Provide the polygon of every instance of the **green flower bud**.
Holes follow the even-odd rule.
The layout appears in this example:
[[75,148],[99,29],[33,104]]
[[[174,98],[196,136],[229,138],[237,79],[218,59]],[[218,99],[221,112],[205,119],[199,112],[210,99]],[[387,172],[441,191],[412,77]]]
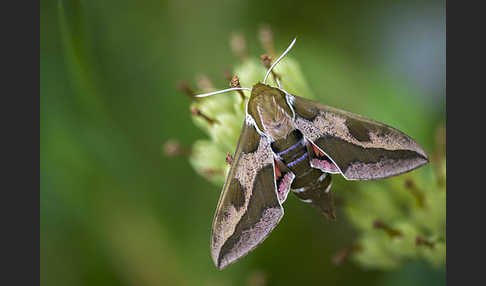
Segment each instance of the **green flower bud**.
[[245,117],[240,115],[234,114],[225,113],[216,117],[218,122],[224,122],[224,124],[215,124],[210,130],[210,135],[215,144],[221,146],[221,149],[227,152],[233,153],[236,147],[239,136],[242,126]]
[[[190,162],[193,167],[198,173],[212,182],[216,184],[219,184],[225,180],[225,176],[229,169],[229,165],[225,163],[226,153],[222,150],[213,141],[205,140],[199,140],[194,143],[192,150],[192,154],[190,157]],[[223,162],[224,164],[220,163]]]

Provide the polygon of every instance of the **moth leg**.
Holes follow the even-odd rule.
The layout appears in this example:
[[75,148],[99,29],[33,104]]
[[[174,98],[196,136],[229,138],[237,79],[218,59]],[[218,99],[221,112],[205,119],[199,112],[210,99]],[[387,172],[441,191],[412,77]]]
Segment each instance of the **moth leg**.
[[335,207],[332,192],[330,192],[331,186],[332,186],[331,175],[326,173],[322,173],[324,174],[315,183],[303,188],[299,189],[293,190],[293,192],[298,198],[304,202],[309,203],[323,213],[327,218],[334,221],[336,217],[335,212]]
[[318,169],[325,173],[335,174],[339,174],[340,172],[339,168],[335,165],[333,161],[327,156],[315,145],[311,142],[312,141],[307,140],[307,149],[310,156],[310,163],[311,167]]

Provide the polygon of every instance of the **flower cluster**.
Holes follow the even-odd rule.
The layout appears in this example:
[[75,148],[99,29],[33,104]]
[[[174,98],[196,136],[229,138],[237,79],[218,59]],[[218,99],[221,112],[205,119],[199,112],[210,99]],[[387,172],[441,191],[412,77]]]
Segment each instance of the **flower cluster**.
[[[446,235],[445,231],[446,217],[446,164],[444,136],[445,129],[441,126],[438,130],[437,137],[438,141],[435,153],[431,157],[430,165],[415,171],[382,181],[361,183],[358,190],[351,192],[343,192],[343,209],[349,220],[359,231],[359,237],[353,246],[344,250],[344,254],[351,254],[351,259],[368,268],[383,269],[392,269],[411,259],[423,259],[436,266],[445,265],[446,249]],[[336,256],[337,262],[344,256],[342,252]]]

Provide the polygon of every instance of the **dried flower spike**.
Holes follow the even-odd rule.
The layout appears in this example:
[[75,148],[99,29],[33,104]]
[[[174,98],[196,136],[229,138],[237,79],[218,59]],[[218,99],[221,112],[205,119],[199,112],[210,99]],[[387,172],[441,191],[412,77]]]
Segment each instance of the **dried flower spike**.
[[[260,56],[262,62],[265,68],[269,69],[271,66],[273,58],[271,57],[266,54],[264,54]],[[271,73],[275,81],[276,81],[277,83],[280,78],[278,74],[277,74],[272,68]]]
[[333,256],[332,261],[335,265],[340,265],[344,262],[348,260],[353,254],[362,250],[362,247],[359,245],[352,245],[343,249],[338,252]]
[[191,112],[194,116],[198,116],[202,118],[207,121],[210,125],[212,125],[217,121],[213,119],[201,112],[201,110],[200,110],[194,106],[191,106],[190,108]]
[[264,25],[260,28],[259,33],[259,37],[262,44],[264,48],[267,53],[274,57],[276,53],[275,52],[273,36],[273,34],[269,26],[268,25]]
[[197,80],[197,84],[199,89],[202,90],[209,90],[214,89],[214,86],[210,79],[205,75],[202,75],[198,76],[196,80]]
[[413,180],[409,179],[406,179],[405,182],[405,189],[411,193],[413,195],[417,202],[418,206],[422,208],[425,207],[425,199],[424,194],[416,185]]
[[191,98],[195,98],[195,92],[189,87],[188,83],[184,80],[180,80],[177,85],[177,88],[183,92],[189,97]]
[[191,154],[191,151],[187,149],[183,146],[176,140],[172,139],[169,139],[163,146],[163,151],[164,155],[169,156],[175,156],[179,155],[188,156]]
[[432,249],[434,248],[434,243],[431,242],[420,236],[417,236],[416,239],[416,245],[419,246],[423,245],[428,247]]
[[377,229],[381,229],[385,231],[391,238],[400,237],[402,236],[402,233],[398,230],[392,228],[380,220],[375,220],[373,223],[373,227]]
[[[230,81],[229,86],[232,88],[241,88],[241,87],[238,76],[234,75]],[[245,100],[245,96],[242,90],[237,90],[240,96],[243,101]]]
[[230,39],[230,43],[231,49],[234,55],[235,55],[242,61],[244,61],[247,57],[247,50],[245,37],[240,33],[238,32],[233,32],[231,35]]

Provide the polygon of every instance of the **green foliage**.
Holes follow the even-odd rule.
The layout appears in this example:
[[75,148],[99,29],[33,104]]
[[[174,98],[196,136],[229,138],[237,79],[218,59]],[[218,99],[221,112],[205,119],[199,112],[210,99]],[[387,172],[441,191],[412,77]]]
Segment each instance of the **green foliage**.
[[[223,72],[233,60],[227,44],[228,36],[236,29],[249,36],[247,59],[241,58],[233,70],[245,88],[264,78],[265,70],[257,56],[265,52],[258,43],[255,31],[266,21],[275,29],[275,48],[280,53],[296,35],[299,40],[290,55],[276,67],[288,92],[314,98],[322,103],[365,115],[394,126],[415,138],[431,154],[436,123],[443,121],[445,114],[444,96],[438,91],[424,92],[382,56],[394,48],[385,44],[380,26],[393,32],[393,41],[402,40],[401,31],[408,26],[408,17],[401,27],[389,25],[388,8],[404,5],[423,19],[434,22],[436,8],[424,10],[421,4],[414,6],[409,1],[387,2],[385,10],[381,1],[367,1],[365,6],[355,2],[329,1],[302,2],[260,1],[191,1],[169,0],[127,1],[41,0],[40,45],[40,285],[246,285],[378,285],[386,277],[385,285],[443,285],[443,273],[422,264],[406,264],[395,271],[364,271],[355,263],[334,265],[331,259],[336,250],[357,242],[355,238],[366,232],[349,224],[345,212],[339,212],[336,223],[328,222],[314,210],[291,196],[285,203],[286,216],[262,247],[222,272],[216,270],[209,255],[209,238],[211,222],[225,174],[202,177],[195,170],[226,168],[226,152],[232,153],[243,122],[243,108],[238,93],[219,95],[201,101],[201,110],[229,124],[211,127],[190,114],[189,105],[196,104],[177,91],[176,84],[179,79],[188,79],[199,72],[207,72],[214,85],[202,85],[197,92],[227,87]],[[180,152],[191,159],[163,156],[161,146],[175,137],[182,146],[193,146]],[[333,189],[337,195],[357,194],[360,183],[343,181],[337,177]],[[404,54],[421,41],[400,41],[399,54]],[[430,220],[421,222],[425,230],[440,223]],[[430,68],[434,63],[427,60],[419,68]],[[387,186],[386,182],[375,182],[380,186]],[[434,239],[421,232],[425,239]],[[193,156],[204,156],[195,161]]]

